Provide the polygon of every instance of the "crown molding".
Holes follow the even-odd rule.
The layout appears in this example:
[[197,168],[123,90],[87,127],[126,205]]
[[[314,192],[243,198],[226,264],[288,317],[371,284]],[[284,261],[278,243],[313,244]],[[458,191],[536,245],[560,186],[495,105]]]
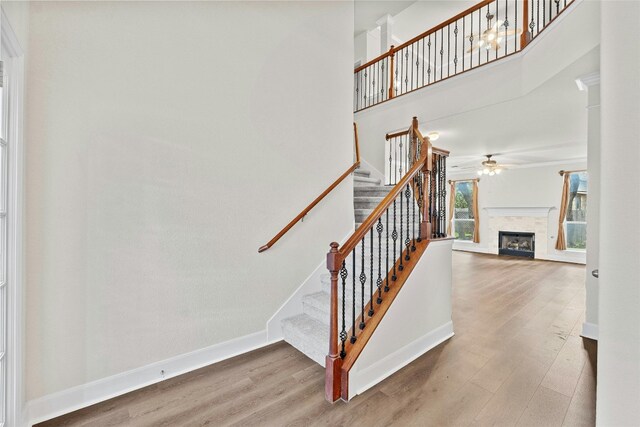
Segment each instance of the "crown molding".
[[577,86],[580,91],[586,91],[589,87],[601,84],[600,83],[600,72],[594,72],[578,77],[575,81]]

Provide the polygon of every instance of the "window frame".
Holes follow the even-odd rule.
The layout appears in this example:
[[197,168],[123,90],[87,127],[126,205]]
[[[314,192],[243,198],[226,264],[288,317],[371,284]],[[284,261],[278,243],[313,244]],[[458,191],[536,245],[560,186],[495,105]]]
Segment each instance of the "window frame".
[[[472,223],[475,229],[475,224],[476,218],[467,219],[461,218],[456,218],[456,212],[455,203],[456,197],[458,190],[458,185],[468,182],[466,181],[454,182],[454,190],[456,194],[454,197],[453,216],[451,219],[451,232],[452,236],[456,242],[460,242],[473,243],[473,234],[470,239],[461,239],[456,237],[456,223],[459,222],[464,223],[462,222]],[[474,189],[472,185],[471,189],[472,193],[472,198]],[[472,206],[468,208],[472,211]]]
[[[566,251],[582,252],[586,252],[587,248],[586,241],[585,242],[585,248],[578,248],[569,246],[569,240],[568,225],[573,224],[583,224],[586,230],[587,224],[586,209],[585,212],[585,221],[568,221],[567,219],[569,210],[571,207],[567,205],[567,214],[564,219],[563,226],[566,244]],[[588,198],[589,193],[588,188],[589,177],[587,171],[582,171],[580,172],[574,172],[570,174],[585,174],[587,182],[586,199],[588,204],[589,196]]]

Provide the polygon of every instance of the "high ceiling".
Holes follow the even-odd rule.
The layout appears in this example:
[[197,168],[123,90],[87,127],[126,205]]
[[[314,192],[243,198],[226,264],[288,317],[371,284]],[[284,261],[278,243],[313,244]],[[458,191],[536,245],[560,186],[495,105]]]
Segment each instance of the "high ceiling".
[[587,109],[587,94],[578,90],[575,78],[598,69],[599,59],[599,50],[594,50],[561,72],[527,95],[511,101],[493,104],[484,108],[434,120],[429,125],[429,130],[437,130],[441,136],[436,145],[441,144],[453,152],[449,162],[452,172],[476,171],[486,154],[492,154],[499,163],[517,167],[548,163],[586,160],[587,152]]
[[388,14],[393,16],[406,8],[415,2],[415,0],[383,0],[379,1],[373,0],[355,0],[355,8],[354,37],[362,33],[362,32],[371,30],[377,27],[376,21]]

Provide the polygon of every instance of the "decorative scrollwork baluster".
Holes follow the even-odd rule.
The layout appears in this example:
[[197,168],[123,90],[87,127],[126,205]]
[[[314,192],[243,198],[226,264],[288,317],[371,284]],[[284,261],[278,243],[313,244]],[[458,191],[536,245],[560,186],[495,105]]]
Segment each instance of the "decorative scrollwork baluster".
[[340,357],[343,358],[346,356],[345,348],[345,344],[347,336],[346,325],[346,305],[345,301],[346,297],[346,280],[348,276],[348,272],[346,266],[346,260],[342,262],[342,267],[340,271],[340,276],[342,280],[342,328],[340,333],[341,347]]
[[365,260],[364,256],[365,252],[365,238],[363,237],[361,244],[361,273],[359,278],[361,285],[361,321],[358,327],[362,330],[365,326],[365,321],[364,312],[365,302],[364,298],[365,290],[366,277],[365,270]]
[[382,300],[382,290],[381,286],[383,281],[382,278],[382,264],[381,260],[382,242],[382,235],[383,229],[382,218],[380,217],[377,224],[376,229],[378,236],[378,277],[376,282],[378,295],[377,298],[377,304],[381,304]]
[[357,339],[356,334],[355,315],[356,311],[356,247],[353,248],[352,255],[352,330],[352,335],[350,341],[352,344],[356,342]]

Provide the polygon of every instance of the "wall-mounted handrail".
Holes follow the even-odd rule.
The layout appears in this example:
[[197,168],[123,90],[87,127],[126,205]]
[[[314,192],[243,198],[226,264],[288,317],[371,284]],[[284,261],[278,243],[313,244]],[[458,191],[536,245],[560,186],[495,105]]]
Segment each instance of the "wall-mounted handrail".
[[355,171],[360,165],[360,157],[357,126],[355,122],[353,125],[354,129],[354,136],[356,160],[347,170],[316,198],[281,230],[266,244],[262,246],[257,251],[261,253],[267,250],[271,247],[293,227],[297,223],[303,219],[307,214],[349,175]]
[[567,8],[574,0],[484,0],[470,8],[397,46],[391,46],[388,51],[354,69],[354,111],[359,111],[465,72],[509,56],[522,50]]

